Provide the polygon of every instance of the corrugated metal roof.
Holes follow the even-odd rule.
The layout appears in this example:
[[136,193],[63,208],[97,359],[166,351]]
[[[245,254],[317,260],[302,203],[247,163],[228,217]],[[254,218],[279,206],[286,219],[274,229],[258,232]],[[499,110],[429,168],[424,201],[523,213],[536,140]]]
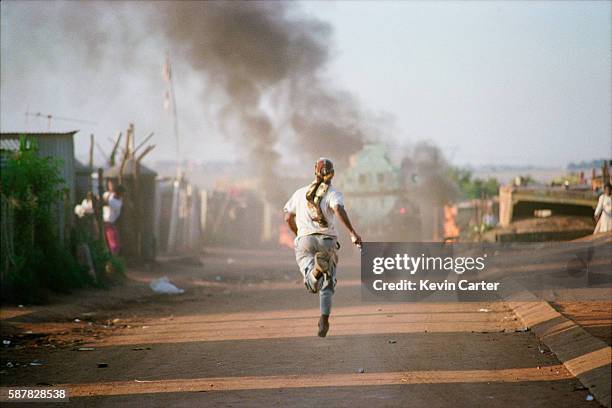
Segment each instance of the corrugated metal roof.
[[20,135],[21,136],[39,137],[56,136],[54,137],[60,136],[71,137],[79,131],[77,130],[67,132],[36,132],[32,133],[28,132],[4,132],[0,133],[0,140],[9,139],[15,139],[19,140]]

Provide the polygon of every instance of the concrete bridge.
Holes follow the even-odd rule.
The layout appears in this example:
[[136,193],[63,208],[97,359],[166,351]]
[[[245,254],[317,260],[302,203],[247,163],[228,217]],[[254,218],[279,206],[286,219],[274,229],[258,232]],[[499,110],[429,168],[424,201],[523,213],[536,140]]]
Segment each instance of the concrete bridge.
[[592,190],[567,190],[562,187],[526,187],[504,186],[500,188],[500,223],[503,228],[518,220],[535,217],[535,211],[540,210],[549,210],[551,215],[577,216],[580,217],[592,217],[594,210],[597,205],[597,200],[598,196]]

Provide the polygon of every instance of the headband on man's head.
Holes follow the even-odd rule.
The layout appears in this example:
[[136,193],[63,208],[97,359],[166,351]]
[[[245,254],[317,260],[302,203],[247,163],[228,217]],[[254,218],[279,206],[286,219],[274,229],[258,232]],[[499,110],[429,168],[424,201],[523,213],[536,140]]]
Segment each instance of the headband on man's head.
[[333,164],[330,159],[324,158],[319,158],[316,163],[315,166],[315,175],[319,177],[324,177],[334,173],[334,169]]

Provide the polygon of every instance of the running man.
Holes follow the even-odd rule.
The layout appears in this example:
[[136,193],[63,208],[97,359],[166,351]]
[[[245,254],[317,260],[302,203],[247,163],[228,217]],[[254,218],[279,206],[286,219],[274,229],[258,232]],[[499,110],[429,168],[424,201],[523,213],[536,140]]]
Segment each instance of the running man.
[[315,181],[308,186],[298,189],[285,205],[284,209],[286,222],[296,236],[295,245],[296,261],[303,276],[306,288],[313,293],[319,293],[321,316],[318,325],[318,337],[325,337],[329,328],[329,319],[336,280],[336,267],[338,259],[336,251],[339,247],[337,240],[338,235],[335,223],[336,215],[350,232],[352,242],[356,245],[361,245],[361,238],[354,229],[344,208],[343,195],[331,186],[331,181],[334,175],[333,163],[329,159],[321,158],[315,163]]

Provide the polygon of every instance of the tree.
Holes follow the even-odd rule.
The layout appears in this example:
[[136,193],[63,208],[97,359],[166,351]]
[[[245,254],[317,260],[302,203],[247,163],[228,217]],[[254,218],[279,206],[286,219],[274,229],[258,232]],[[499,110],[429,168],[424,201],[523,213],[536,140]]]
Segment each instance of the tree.
[[489,198],[498,194],[500,183],[494,178],[483,179],[477,178],[472,178],[472,172],[466,169],[462,169],[457,167],[451,167],[449,170],[449,176],[457,185],[462,194],[464,199],[474,199]]
[[57,221],[54,216],[54,208],[65,194],[59,169],[61,162],[52,158],[39,156],[36,141],[21,136],[18,150],[7,161],[1,175],[0,192],[13,217],[12,223],[13,227],[12,235],[14,252],[9,262],[3,262],[1,274],[3,298],[7,299],[35,302],[42,300],[44,287],[56,290],[64,290],[71,287],[80,286],[86,281],[87,277],[57,237]]

